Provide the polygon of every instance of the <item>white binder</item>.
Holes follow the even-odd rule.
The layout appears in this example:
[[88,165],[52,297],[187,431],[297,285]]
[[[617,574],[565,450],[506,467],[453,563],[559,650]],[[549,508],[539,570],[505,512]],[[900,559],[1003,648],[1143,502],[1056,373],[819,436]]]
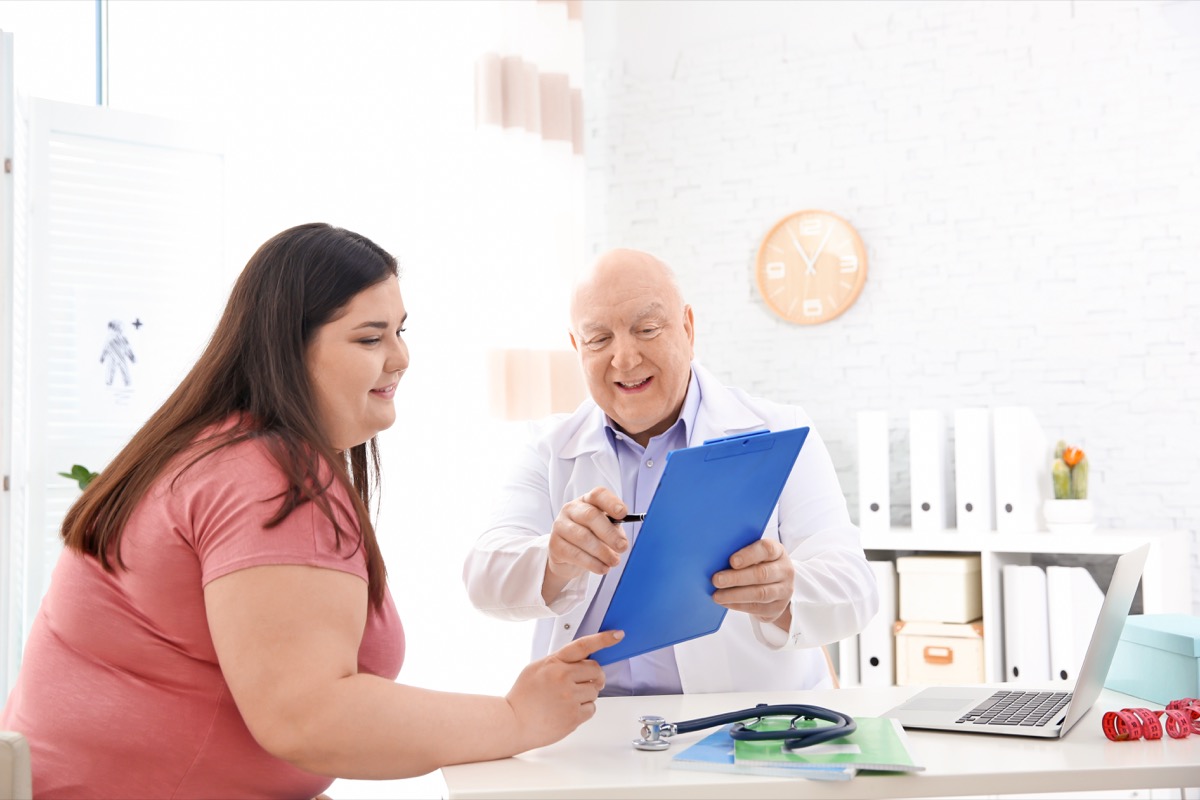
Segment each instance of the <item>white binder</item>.
[[912,531],[917,532],[933,532],[945,530],[953,525],[951,510],[948,438],[944,414],[939,410],[915,409],[910,411],[910,475]]
[[860,411],[857,416],[858,444],[858,501],[859,507],[858,524],[862,531],[887,531],[890,526],[890,476],[889,443],[889,421],[887,411]]
[[875,575],[879,596],[879,612],[859,633],[859,677],[862,687],[894,686],[895,668],[894,626],[897,619],[897,576],[894,561],[869,561],[870,566]]
[[1032,410],[1027,407],[998,407],[993,410],[996,522],[996,530],[1002,532],[1023,533],[1041,530],[1041,501],[1051,493],[1049,471],[1051,452],[1044,434]]
[[1049,625],[1051,680],[1073,683],[1076,679],[1098,618],[1104,595],[1087,569],[1082,567],[1046,566]]
[[995,490],[991,412],[986,408],[962,408],[954,411],[954,441],[955,515],[957,530],[965,532],[986,532],[995,530]]
[[1005,681],[1018,683],[1045,682],[1050,678],[1049,634],[1046,573],[1040,566],[1007,564],[1002,567],[1003,630]]
[[842,688],[851,687],[860,685],[859,666],[859,640],[857,634],[838,642],[838,673],[839,683]]

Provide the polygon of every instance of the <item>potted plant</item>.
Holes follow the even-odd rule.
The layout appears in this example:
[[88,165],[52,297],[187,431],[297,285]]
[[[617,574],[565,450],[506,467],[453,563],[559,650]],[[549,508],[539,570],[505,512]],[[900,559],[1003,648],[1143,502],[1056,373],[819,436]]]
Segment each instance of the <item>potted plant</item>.
[[92,480],[98,476],[98,473],[91,471],[82,465],[74,464],[70,472],[59,472],[58,475],[77,482],[80,490],[84,490]]
[[1051,466],[1051,475],[1054,497],[1045,501],[1043,511],[1050,532],[1088,532],[1095,528],[1093,507],[1088,495],[1089,462],[1086,455],[1082,449],[1068,445],[1061,440],[1057,443]]

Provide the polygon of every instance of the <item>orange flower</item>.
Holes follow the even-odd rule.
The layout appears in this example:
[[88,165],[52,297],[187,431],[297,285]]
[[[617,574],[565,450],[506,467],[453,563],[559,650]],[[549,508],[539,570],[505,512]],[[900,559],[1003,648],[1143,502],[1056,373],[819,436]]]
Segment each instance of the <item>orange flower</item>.
[[1066,447],[1063,452],[1063,460],[1069,467],[1073,467],[1079,463],[1085,456],[1084,452],[1080,449],[1072,447]]

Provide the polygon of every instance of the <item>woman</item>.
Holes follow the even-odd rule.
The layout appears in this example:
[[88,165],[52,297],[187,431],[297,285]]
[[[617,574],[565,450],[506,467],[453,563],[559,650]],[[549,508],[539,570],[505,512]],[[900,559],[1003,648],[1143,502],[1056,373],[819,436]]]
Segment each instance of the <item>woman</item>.
[[[243,270],[207,349],[180,386],[83,493],[63,521],[64,549],[26,645],[21,671],[0,722],[31,742],[35,797],[313,797],[338,777],[391,778],[419,775],[448,764],[504,757],[558,740],[592,715],[604,676],[589,654],[620,639],[619,632],[586,637],[525,668],[506,698],[429,691],[394,683],[403,659],[404,639],[367,509],[379,469],[374,436],[395,422],[393,394],[410,360],[402,335],[406,318],[395,259],[363,236],[321,223],[287,229],[262,245]],[[444,719],[471,719],[472,736],[459,737]]]

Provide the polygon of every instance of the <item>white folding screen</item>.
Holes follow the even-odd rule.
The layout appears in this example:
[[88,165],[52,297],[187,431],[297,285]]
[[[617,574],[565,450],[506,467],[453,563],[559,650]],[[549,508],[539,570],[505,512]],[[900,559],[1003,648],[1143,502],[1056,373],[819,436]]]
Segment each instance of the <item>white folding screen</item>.
[[26,296],[25,276],[26,186],[26,123],[16,102],[13,78],[13,34],[0,33],[0,155],[4,164],[0,186],[0,360],[0,472],[3,476],[3,486],[0,492],[0,687],[7,691],[15,677],[21,644],[24,586],[24,539],[14,535],[13,520],[26,518],[24,481],[14,481],[13,454],[27,449],[27,429],[23,422],[28,416],[25,396],[11,391],[16,379],[23,383],[27,368],[25,331],[27,317],[23,303],[16,303],[13,298]]
[[25,308],[24,316],[13,313],[11,426],[26,437],[12,436],[11,475],[13,497],[24,497],[24,510],[13,501],[9,530],[10,574],[24,583],[11,596],[6,622],[10,667],[45,591],[60,547],[59,525],[80,489],[58,473],[78,463],[99,472],[174,387],[203,347],[222,308],[233,277],[224,256],[223,159],[214,137],[184,124],[146,116],[34,99],[28,102],[28,258],[13,258],[13,308]]

